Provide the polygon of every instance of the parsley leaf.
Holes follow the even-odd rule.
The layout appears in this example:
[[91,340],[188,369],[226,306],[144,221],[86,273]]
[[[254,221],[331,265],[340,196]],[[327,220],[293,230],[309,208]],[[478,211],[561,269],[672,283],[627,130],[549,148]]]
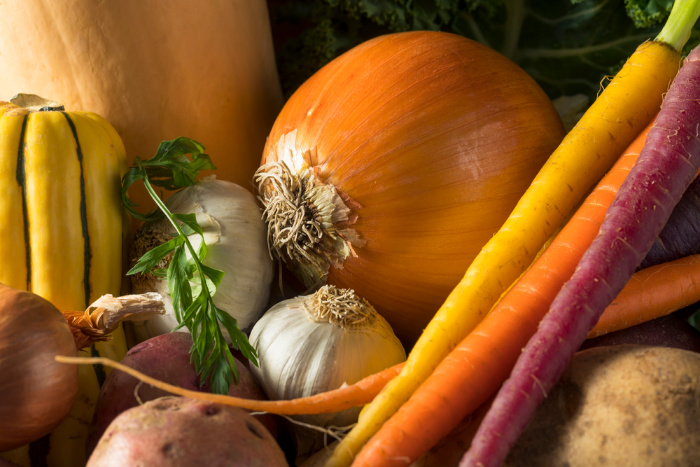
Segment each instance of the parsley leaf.
[[[200,143],[187,138],[181,137],[174,140],[161,143],[154,157],[145,161],[135,157],[135,163],[123,177],[121,193],[123,203],[127,211],[136,219],[148,222],[166,216],[178,234],[169,241],[154,248],[143,255],[127,274],[145,273],[150,272],[166,279],[176,317],[179,324],[175,330],[185,327],[191,332],[193,339],[191,358],[196,370],[202,381],[209,379],[213,392],[224,394],[238,377],[235,361],[222,329],[226,330],[234,347],[241,351],[242,355],[257,365],[257,354],[233,317],[215,305],[213,298],[225,272],[202,264],[207,252],[202,228],[197,222],[195,214],[171,213],[160,197],[156,194],[154,186],[170,190],[179,190],[194,184],[199,171],[216,168]],[[127,193],[130,186],[137,181],[142,181],[146,189],[158,206],[144,215],[136,210],[137,205],[129,199]],[[196,251],[189,239],[189,235],[200,235],[203,239]],[[156,269],[159,261],[172,254],[167,270]]]
[[[130,186],[137,181],[147,178],[150,186],[156,186],[170,191],[174,191],[193,185],[199,172],[203,170],[214,170],[215,166],[208,155],[204,153],[205,148],[199,143],[184,136],[171,141],[163,141],[159,146],[155,156],[145,161],[136,156],[135,163],[125,175],[122,180],[121,196],[124,205],[130,215],[136,219],[146,222],[160,218],[163,214],[162,210],[155,209],[145,214],[140,213],[136,209],[137,205],[128,197],[127,192]],[[157,201],[153,193],[149,194]],[[186,155],[191,154],[191,160]]]

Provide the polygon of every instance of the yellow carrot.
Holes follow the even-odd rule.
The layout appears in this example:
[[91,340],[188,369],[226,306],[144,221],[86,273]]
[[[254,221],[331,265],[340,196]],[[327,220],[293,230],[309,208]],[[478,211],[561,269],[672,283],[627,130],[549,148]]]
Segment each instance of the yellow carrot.
[[542,246],[571,212],[588,190],[601,178],[623,151],[645,127],[660,108],[663,95],[679,69],[681,58],[678,48],[659,41],[647,41],[640,46],[550,157],[500,230],[484,247],[424,331],[410,353],[403,369],[361,413],[358,423],[338,445],[326,465],[337,466],[350,464],[355,455],[389,417],[403,404],[439,363],[483,318],[506,290],[530,264]]

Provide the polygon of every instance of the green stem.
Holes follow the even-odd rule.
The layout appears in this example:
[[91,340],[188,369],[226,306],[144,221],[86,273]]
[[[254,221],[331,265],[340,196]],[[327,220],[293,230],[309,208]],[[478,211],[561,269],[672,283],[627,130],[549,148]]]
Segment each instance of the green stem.
[[[205,279],[205,275],[198,255],[189,239],[180,226],[175,220],[174,217],[165,204],[157,194],[150,183],[148,176],[139,162],[139,168],[142,170],[144,186],[161,211],[168,219],[175,229],[190,253],[196,267],[201,283],[201,289],[207,302],[213,306],[213,300]],[[206,307],[204,312],[207,317],[207,321],[212,321],[218,325],[215,328],[216,335],[213,345],[215,354],[219,354],[222,351],[216,349],[221,347],[225,353],[230,354],[227,344],[223,346],[220,344],[226,340],[218,324],[218,318],[216,315],[216,310],[212,311],[211,307]],[[221,388],[214,382],[214,392],[227,393],[229,387],[227,386]],[[239,378],[235,365],[229,367],[235,379]],[[181,325],[187,323],[182,323],[180,318],[177,318]],[[198,373],[201,369],[197,368]],[[191,332],[195,331],[190,329]]]
[[[204,278],[205,277],[197,254],[188,237],[181,228],[179,224],[175,220],[165,204],[155,192],[144,170],[143,172],[144,175],[143,182],[150,196],[152,197],[159,208],[168,219],[184,242],[193,259],[200,278]],[[205,281],[202,281],[202,287],[208,301],[213,300]]]
[[[188,138],[181,137],[160,143],[156,154],[147,162],[135,157],[135,164],[122,178],[121,196],[126,210],[135,218],[145,222],[158,220],[165,216],[175,229],[177,236],[144,254],[127,274],[148,272],[158,268],[159,263],[169,254],[175,255],[175,262],[171,262],[166,274],[168,287],[173,296],[173,305],[178,323],[177,329],[187,327],[193,336],[192,359],[199,377],[210,380],[212,391],[223,394],[227,393],[231,383],[238,379],[235,361],[228,344],[225,332],[230,336],[232,344],[241,350],[244,357],[257,364],[255,351],[239,328],[235,319],[217,307],[212,298],[224,275],[223,271],[204,265],[202,261],[206,253],[204,238],[197,252],[184,230],[185,224],[203,237],[203,232],[194,214],[172,214],[153,186],[174,190],[193,186],[201,169],[216,169],[202,145]],[[128,188],[140,179],[158,208],[144,215],[133,209],[136,205],[128,197]],[[192,291],[193,282],[201,286],[194,297]],[[209,278],[214,287],[209,288]],[[186,257],[188,251],[192,260]],[[153,180],[149,175],[152,171]]]
[[691,31],[700,15],[700,0],[676,0],[673,5],[667,21],[655,40],[666,44],[672,47],[680,53],[690,37]]

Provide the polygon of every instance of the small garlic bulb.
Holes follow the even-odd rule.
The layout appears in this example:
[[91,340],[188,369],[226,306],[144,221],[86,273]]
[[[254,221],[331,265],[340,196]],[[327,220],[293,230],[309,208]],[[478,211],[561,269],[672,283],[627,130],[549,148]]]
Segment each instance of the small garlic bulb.
[[[406,354],[403,346],[386,320],[365,300],[359,297],[350,289],[342,289],[327,284],[313,294],[285,300],[272,307],[260,318],[251,331],[250,342],[258,353],[259,367],[252,366],[251,371],[269,398],[273,400],[298,398],[337,388],[345,384],[352,384],[361,379],[405,360]],[[292,417],[300,422],[324,428],[345,427],[356,422],[361,408],[357,407],[332,414],[305,415]],[[299,454],[307,454],[323,445],[323,433],[294,426]]]
[[[165,201],[172,213],[195,213],[197,222],[203,230],[207,253],[203,263],[208,266],[222,270],[225,274],[213,298],[217,306],[236,318],[240,330],[250,329],[267,305],[275,266],[269,255],[266,242],[266,230],[256,199],[249,191],[234,183],[213,178],[205,179],[174,194]],[[150,274],[138,274],[132,277],[132,286],[134,293],[157,292],[164,296],[166,313],[143,322],[133,323],[133,333],[136,340],[141,341],[172,331],[178,324],[173,308],[166,280]],[[132,262],[151,249],[171,239],[175,231],[167,218],[142,225],[135,234]],[[196,250],[201,243],[202,237],[195,233],[188,237]],[[170,257],[166,257],[158,267],[166,268]]]

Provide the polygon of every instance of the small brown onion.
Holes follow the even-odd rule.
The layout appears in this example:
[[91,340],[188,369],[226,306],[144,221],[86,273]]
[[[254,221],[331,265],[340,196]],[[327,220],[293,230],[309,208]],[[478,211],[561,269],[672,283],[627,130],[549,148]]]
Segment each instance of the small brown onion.
[[0,284],[0,451],[16,448],[50,433],[70,411],[78,391],[78,367],[54,361],[56,355],[76,356],[76,344],[67,321],[61,312],[48,301],[30,292],[21,291]]
[[86,348],[97,342],[108,340],[119,324],[124,321],[146,319],[165,312],[162,296],[155,293],[114,297],[108,294],[96,299],[85,311],[61,311],[50,302],[36,294],[0,284],[0,452],[20,447],[52,432],[69,413],[78,394],[78,367],[55,361],[56,356],[76,357],[78,349]]
[[564,136],[563,125],[549,99],[530,76],[504,56],[476,42],[454,34],[423,31],[385,35],[366,42],[333,60],[303,84],[287,102],[271,130],[255,180],[264,208],[272,251],[300,276],[308,288],[325,282],[352,290],[369,301],[386,318],[405,345],[410,346],[457,283],[486,241],[499,229],[548,156]]

